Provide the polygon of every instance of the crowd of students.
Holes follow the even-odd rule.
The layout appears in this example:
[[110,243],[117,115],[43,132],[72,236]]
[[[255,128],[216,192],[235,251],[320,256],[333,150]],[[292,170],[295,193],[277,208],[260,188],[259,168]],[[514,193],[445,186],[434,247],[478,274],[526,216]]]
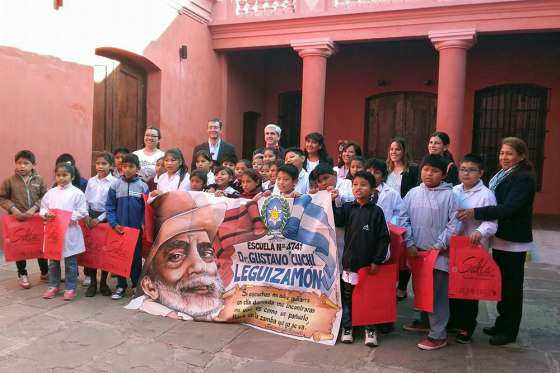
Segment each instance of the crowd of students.
[[[45,220],[53,219],[52,209],[60,209],[73,212],[64,242],[65,288],[63,300],[73,300],[78,284],[77,255],[85,251],[84,239],[78,221],[83,219],[88,230],[105,221],[119,234],[126,227],[143,229],[145,203],[168,191],[202,191],[232,198],[258,199],[273,194],[291,198],[327,190],[332,198],[336,225],[345,228],[341,270],[342,320],[341,342],[352,343],[352,291],[358,280],[357,270],[367,266],[371,275],[390,257],[387,221],[406,228],[405,239],[408,257],[425,250],[438,250],[439,254],[434,269],[434,304],[432,313],[421,313],[418,320],[403,326],[404,330],[429,333],[417,346],[425,350],[439,349],[447,345],[447,331],[455,330],[457,343],[469,343],[476,326],[478,301],[448,299],[449,238],[453,235],[468,235],[472,243],[492,249],[493,257],[502,272],[502,300],[497,305],[498,317],[493,326],[482,330],[490,337],[490,344],[501,345],[516,341],[522,313],[525,254],[532,249],[532,205],[536,187],[527,147],[523,140],[514,137],[504,138],[499,149],[500,171],[492,177],[488,187],[481,181],[485,166],[480,156],[467,153],[457,164],[448,150],[450,139],[444,132],[435,132],[428,141],[427,154],[418,165],[411,161],[405,139],[396,138],[389,144],[386,159],[364,159],[359,145],[354,142],[343,142],[337,162],[327,153],[323,136],[317,132],[305,136],[305,148],[268,146],[255,150],[252,159],[237,159],[233,147],[223,154],[219,142],[210,142],[194,149],[190,171],[181,149],[160,150],[161,133],[158,128],[148,127],[144,139],[144,148],[132,153],[128,149],[118,148],[112,153],[104,151],[95,155],[95,176],[87,180],[81,177],[73,157],[64,153],[54,162],[55,185],[49,189],[35,170],[36,159],[32,151],[22,150],[15,155],[15,173],[0,185],[0,205],[18,220],[25,221],[38,212]],[[98,292],[115,300],[124,298],[129,281],[119,276],[113,293],[107,283],[108,273],[102,270],[99,283],[96,268],[84,268],[86,296],[93,297]],[[60,291],[61,275],[60,261],[38,259],[42,282],[49,283],[43,298],[53,299]],[[142,242],[139,238],[132,263],[130,281],[133,289],[138,284],[142,263]],[[377,331],[388,332],[392,325],[371,325],[365,328],[365,343],[370,346],[378,346]],[[397,300],[405,300],[410,276],[409,271],[400,271],[397,289]],[[19,285],[27,290],[30,285],[25,261],[17,261]],[[222,122],[213,119],[209,123],[209,134],[221,131]],[[276,125],[268,125],[266,130],[280,132]]]

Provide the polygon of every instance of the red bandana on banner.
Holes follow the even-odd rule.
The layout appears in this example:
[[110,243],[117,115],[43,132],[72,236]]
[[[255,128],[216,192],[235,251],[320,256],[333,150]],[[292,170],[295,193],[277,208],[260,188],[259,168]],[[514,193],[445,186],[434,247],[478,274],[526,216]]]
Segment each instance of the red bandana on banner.
[[501,273],[499,268],[484,247],[471,245],[468,237],[462,236],[452,236],[450,243],[449,286],[449,298],[477,300],[501,301]]
[[53,260],[61,260],[66,231],[70,223],[72,212],[58,209],[53,209],[48,212],[55,215],[54,219],[46,222],[44,229],[44,235],[43,250],[45,258]]
[[369,267],[363,267],[358,272],[358,283],[354,288],[352,296],[352,325],[355,326],[388,323],[396,321],[396,289],[395,282],[397,267],[395,264],[378,265],[379,271],[374,275],[368,275]]
[[406,247],[404,239],[404,234],[406,231],[406,229],[390,223],[387,223],[390,234],[390,248],[391,256],[388,262],[390,264],[397,264],[397,277],[398,277],[398,271],[407,269],[406,262]]
[[153,243],[154,237],[154,210],[152,206],[147,202],[148,198],[148,195],[143,195],[144,200],[145,212],[145,221],[143,233],[142,252],[142,257],[145,258],[148,256]]
[[429,313],[433,312],[433,268],[439,252],[438,250],[432,250],[428,251],[419,251],[417,257],[408,257],[408,262],[412,275],[412,279],[414,295],[414,308],[421,311],[429,312]]
[[86,247],[86,251],[78,256],[78,264],[88,268],[97,268],[124,277],[130,277],[131,265],[139,233],[138,229],[123,227],[124,235],[117,234],[108,224],[102,223],[91,229],[86,228],[83,224],[81,225]]
[[25,221],[18,221],[13,215],[4,215],[2,218],[3,223],[4,255],[6,261],[15,261],[39,258],[43,258],[43,247],[44,223],[39,214],[35,214],[32,218]]

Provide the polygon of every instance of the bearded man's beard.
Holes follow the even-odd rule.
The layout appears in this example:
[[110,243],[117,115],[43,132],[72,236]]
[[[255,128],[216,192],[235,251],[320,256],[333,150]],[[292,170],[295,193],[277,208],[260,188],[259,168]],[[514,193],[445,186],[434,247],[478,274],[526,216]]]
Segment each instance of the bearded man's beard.
[[[223,305],[223,300],[224,288],[221,279],[217,276],[211,276],[204,274],[199,275],[194,275],[183,281],[178,282],[174,287],[169,287],[160,281],[156,279],[155,284],[159,294],[158,302],[167,307],[175,311],[184,313],[196,320],[205,321],[210,321],[213,314],[217,312]],[[201,289],[208,291],[203,294],[196,292]]]

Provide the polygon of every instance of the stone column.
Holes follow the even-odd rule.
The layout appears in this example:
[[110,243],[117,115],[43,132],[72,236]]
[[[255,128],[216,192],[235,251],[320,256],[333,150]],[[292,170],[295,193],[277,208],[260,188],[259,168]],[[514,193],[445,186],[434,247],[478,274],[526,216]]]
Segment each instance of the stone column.
[[327,58],[336,52],[335,46],[332,40],[328,38],[315,38],[317,39],[294,40],[290,44],[303,60],[302,95],[300,142],[303,148],[305,142],[304,138],[308,133],[313,132],[323,133],[324,111],[325,87]]
[[462,29],[460,30],[447,30],[430,32],[429,37],[434,46],[439,52],[438,96],[437,103],[437,112],[436,129],[447,133],[450,137],[451,142],[450,146],[450,150],[457,159],[463,152],[463,139],[465,88],[467,51],[476,41],[476,31],[473,29]]

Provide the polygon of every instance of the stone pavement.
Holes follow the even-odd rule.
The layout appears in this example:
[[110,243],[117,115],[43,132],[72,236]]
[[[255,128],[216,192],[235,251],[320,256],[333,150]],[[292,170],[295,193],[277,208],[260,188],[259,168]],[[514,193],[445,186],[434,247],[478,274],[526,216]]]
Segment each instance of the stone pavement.
[[421,335],[402,332],[401,325],[412,320],[415,314],[411,309],[411,300],[400,303],[398,309],[399,319],[394,333],[380,336],[380,347],[373,349],[364,346],[361,334],[353,345],[338,344],[332,347],[294,340],[259,331],[242,325],[187,322],[172,320],[123,309],[126,300],[114,301],[100,295],[93,298],[84,298],[82,287],[75,302],[63,302],[60,296],[52,300],[44,300],[40,297],[46,286],[39,283],[37,264],[30,261],[32,288],[28,290],[20,289],[17,284],[15,265],[11,263],[0,265],[0,372],[248,372],[468,372],[549,372],[560,373],[560,265],[552,244],[560,239],[559,226],[543,227],[535,235],[539,246],[538,259],[546,258],[546,263],[528,263],[526,275],[524,315],[518,343],[505,347],[491,347],[480,330],[484,326],[488,326],[495,317],[495,306],[491,303],[480,303],[479,326],[471,345],[456,344],[451,337],[449,348],[430,352],[418,350],[415,345]]

